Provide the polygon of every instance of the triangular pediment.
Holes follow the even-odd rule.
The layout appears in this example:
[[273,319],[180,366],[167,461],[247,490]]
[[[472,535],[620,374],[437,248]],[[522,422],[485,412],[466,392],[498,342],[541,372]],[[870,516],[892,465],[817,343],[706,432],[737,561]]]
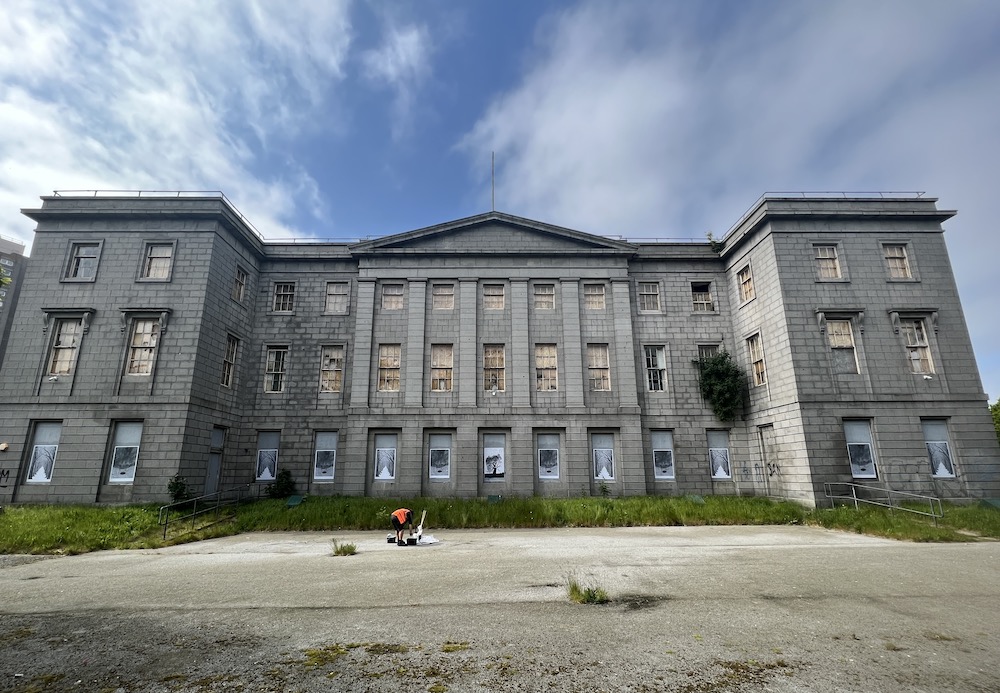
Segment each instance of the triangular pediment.
[[636,251],[636,246],[627,242],[586,233],[497,212],[484,214],[402,233],[364,241],[350,246],[350,252],[355,255],[432,254],[457,255],[473,254],[479,256],[487,255],[608,254],[630,255]]

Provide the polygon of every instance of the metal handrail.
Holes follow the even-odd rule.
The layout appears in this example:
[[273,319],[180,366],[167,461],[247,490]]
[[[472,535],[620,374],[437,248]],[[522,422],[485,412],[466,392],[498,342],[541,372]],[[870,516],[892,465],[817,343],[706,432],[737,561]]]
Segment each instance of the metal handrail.
[[[164,505],[159,508],[158,524],[163,527],[163,538],[166,539],[170,522],[175,523],[190,519],[193,530],[196,519],[209,513],[215,512],[215,522],[219,521],[224,508],[232,508],[232,516],[235,517],[237,506],[252,497],[254,484],[225,489],[193,498]],[[178,516],[174,514],[172,518],[171,513],[182,513]]]
[[[937,497],[894,490],[890,488],[845,482],[824,482],[824,495],[831,500],[831,507],[835,507],[837,500],[853,502],[856,509],[860,508],[859,503],[889,508],[891,512],[899,510],[933,518],[936,526],[938,519],[944,516],[941,499]],[[927,511],[910,508],[900,505],[897,501],[908,500],[927,502],[928,506]],[[856,494],[859,489],[884,495],[872,498],[860,497]],[[850,495],[845,495],[834,493],[834,487],[845,487],[850,490]]]

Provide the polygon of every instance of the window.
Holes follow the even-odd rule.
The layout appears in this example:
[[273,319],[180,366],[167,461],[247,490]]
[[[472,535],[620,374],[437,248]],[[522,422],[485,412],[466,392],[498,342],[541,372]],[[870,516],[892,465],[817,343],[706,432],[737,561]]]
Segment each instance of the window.
[[248,280],[248,273],[243,269],[237,266],[235,273],[231,296],[232,300],[242,303],[244,299]]
[[729,446],[729,431],[725,430],[716,430],[714,431],[707,431],[707,435],[711,475],[713,479],[732,479]]
[[604,310],[606,306],[605,297],[605,286],[602,284],[584,284],[584,305],[586,309],[595,310]]
[[698,345],[698,358],[701,360],[712,358],[719,354],[719,345]]
[[61,319],[56,322],[48,375],[68,375],[73,373],[79,348],[82,331],[82,321],[78,319]]
[[398,392],[400,388],[400,353],[401,349],[399,344],[384,344],[379,346],[378,382],[377,387],[378,391],[389,392]]
[[819,279],[841,279],[842,275],[839,261],[837,245],[814,245],[814,255],[816,266],[817,275]]
[[558,382],[557,359],[556,345],[552,344],[537,344],[535,348],[536,390],[541,391],[554,391],[558,389]]
[[274,285],[273,305],[271,309],[275,312],[292,312],[294,308],[295,289],[296,287],[294,282],[279,282]]
[[264,392],[270,393],[280,393],[284,391],[286,374],[288,351],[288,346],[272,346],[267,348]]
[[48,483],[52,479],[61,431],[61,422],[41,422],[36,424],[33,432],[31,453],[25,478],[25,483]]
[[340,392],[342,388],[344,349],[343,345],[332,345],[322,347],[321,358],[321,371],[320,392]]
[[738,271],[737,278],[739,289],[739,294],[741,303],[747,302],[755,298],[755,293],[751,268],[749,264]]
[[403,308],[403,302],[404,288],[403,284],[384,284],[382,287],[381,308],[384,310],[399,310]]
[[843,420],[844,429],[852,475],[853,478],[877,478],[877,472],[870,421],[866,420]]
[[228,335],[226,350],[224,357],[221,378],[221,385],[228,388],[232,386],[236,360],[239,344],[239,340],[232,335]]
[[130,484],[134,482],[138,459],[142,430],[143,426],[142,422],[116,422],[114,429],[113,447],[108,482],[114,484]]
[[338,441],[338,431],[317,431],[315,435],[314,470],[314,480],[332,482],[335,477],[336,456]]
[[325,313],[340,314],[345,314],[348,312],[349,300],[349,284],[346,282],[326,282],[326,294],[324,310]]
[[70,261],[64,278],[81,281],[95,281],[101,247],[101,243],[75,243],[71,245]]
[[534,284],[534,308],[537,310],[551,310],[555,308],[555,288],[553,284]]
[[451,450],[452,446],[452,435],[447,433],[429,434],[428,439],[428,474],[430,479],[450,479]]
[[640,282],[638,286],[639,312],[660,312],[660,302],[659,283],[655,282]]
[[883,244],[883,253],[887,266],[890,279],[911,279],[912,275],[907,254],[907,249],[905,244]]
[[559,465],[560,437],[558,433],[539,433],[536,437],[536,453],[538,464],[538,479],[558,479],[560,474]]
[[608,344],[587,344],[587,351],[588,373],[590,387],[591,391],[611,391],[609,357]]
[[432,284],[432,308],[435,310],[450,310],[454,309],[454,284]]
[[374,479],[380,481],[387,481],[394,480],[396,475],[397,434],[393,433],[385,433],[383,434],[376,434],[374,438],[375,449],[374,470]]
[[923,419],[921,423],[932,474],[935,478],[952,478],[956,476],[953,461],[950,451],[947,421],[943,419]]
[[486,344],[483,348],[483,387],[484,391],[505,391],[505,349],[504,345],[496,345]]
[[146,245],[142,269],[140,275],[141,279],[164,280],[169,280],[171,273],[173,251],[174,247],[172,243],[150,243]]
[[615,476],[614,461],[614,436],[610,433],[593,433],[591,436],[592,452],[592,456],[594,468],[594,479],[601,481],[614,480]]
[[488,480],[494,480],[503,479],[505,474],[505,447],[506,435],[503,433],[487,433],[483,435],[483,445],[484,477]]
[[711,283],[703,282],[691,282],[692,302],[692,309],[696,312],[714,312],[715,308],[711,292]]
[[437,392],[448,392],[452,390],[453,363],[453,345],[431,345],[431,390]]
[[826,326],[827,340],[832,352],[833,370],[834,374],[857,374],[859,370],[852,327],[851,319],[826,319]]
[[280,431],[259,431],[257,446],[256,481],[272,481],[276,478],[277,470],[280,435]]
[[899,323],[900,333],[903,335],[911,373],[918,374],[931,374],[934,370],[924,321],[921,317],[911,319],[900,319]]
[[651,392],[663,392],[666,388],[666,373],[665,350],[665,346],[644,346],[644,357],[646,372],[647,389]]
[[675,479],[672,430],[653,430],[651,434],[653,471],[655,479]]
[[483,306],[484,310],[503,310],[505,305],[504,296],[504,285],[500,284],[483,284]]
[[747,349],[752,368],[754,386],[759,386],[767,384],[767,378],[763,347],[760,333],[747,337],[746,341]]
[[152,374],[160,328],[159,320],[148,318],[138,318],[133,321],[128,355],[127,374],[146,376]]
[[0,258],[0,265],[2,265],[8,267],[13,267],[15,263],[11,260],[7,258]]

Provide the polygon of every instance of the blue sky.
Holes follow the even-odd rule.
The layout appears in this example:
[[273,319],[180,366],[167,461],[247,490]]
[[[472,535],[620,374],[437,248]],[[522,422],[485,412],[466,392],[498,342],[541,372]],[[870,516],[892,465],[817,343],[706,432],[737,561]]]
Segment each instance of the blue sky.
[[348,1],[131,0],[5,0],[0,9],[0,234],[30,244],[32,223],[17,212],[55,189],[221,190],[269,238],[353,239],[396,233],[490,210],[490,158],[496,152],[496,209],[592,233],[630,238],[703,238],[709,230],[719,237],[765,191],[924,191],[960,214],[944,227],[986,391],[1000,397],[1000,336],[995,275],[1000,242],[991,205],[1000,179],[1000,2],[958,0],[853,2],[608,0]]

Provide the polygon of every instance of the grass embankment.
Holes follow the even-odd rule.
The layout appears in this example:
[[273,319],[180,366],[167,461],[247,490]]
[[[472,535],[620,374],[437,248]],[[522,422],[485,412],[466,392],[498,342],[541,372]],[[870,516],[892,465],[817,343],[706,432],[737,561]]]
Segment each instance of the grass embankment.
[[935,527],[931,519],[877,508],[857,510],[850,508],[808,510],[797,504],[750,497],[709,496],[702,498],[633,497],[620,499],[598,498],[506,498],[497,503],[482,499],[391,499],[328,497],[311,497],[297,507],[289,508],[283,500],[262,500],[241,507],[235,519],[192,529],[189,523],[181,523],[165,541],[157,521],[157,506],[143,505],[108,508],[89,506],[11,506],[0,517],[0,553],[72,554],[104,549],[148,548],[253,531],[310,531],[389,530],[388,514],[400,505],[413,508],[418,516],[427,509],[427,527],[437,531],[451,529],[508,528],[814,524],[829,528],[912,541],[972,541],[981,537],[1000,538],[1000,511],[976,506],[946,506],[944,519]]

